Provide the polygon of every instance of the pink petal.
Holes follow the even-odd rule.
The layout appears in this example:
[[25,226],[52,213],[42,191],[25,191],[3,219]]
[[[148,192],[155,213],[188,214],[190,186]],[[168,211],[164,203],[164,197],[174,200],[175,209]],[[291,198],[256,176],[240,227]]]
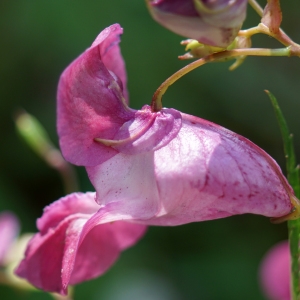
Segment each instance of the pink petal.
[[100,33],[92,44],[90,48],[99,46],[100,56],[101,54],[101,59],[103,63],[108,70],[112,72],[120,79],[124,96],[128,103],[127,79],[125,64],[123,59],[121,53],[119,45],[120,41],[120,36],[123,32],[123,30],[119,24],[114,24],[106,28]]
[[288,214],[292,207],[290,197],[293,192],[275,161],[264,151],[248,140],[222,127],[207,121],[188,115],[183,114],[183,124],[178,136],[171,141],[167,146],[155,152],[154,159],[156,179],[161,201],[163,208],[149,224],[164,225],[177,225],[197,221],[215,219],[237,214],[251,213],[264,215],[270,217],[278,217]]
[[195,8],[194,1],[192,0],[149,0],[148,2],[150,6],[159,8],[160,10],[173,13],[178,15],[191,16],[198,16],[198,14]]
[[[62,74],[59,83],[57,97],[58,101],[57,105],[58,119],[58,133],[60,137],[60,144],[64,157],[69,161],[78,165],[96,165],[108,159],[117,153],[115,150],[106,147],[94,141],[94,137],[101,136],[107,139],[111,139],[121,125],[130,119],[133,113],[126,105],[126,101],[122,93],[122,86],[124,86],[125,95],[127,94],[125,85],[126,77],[124,63],[119,50],[119,35],[123,32],[118,23],[107,28],[99,34],[92,46],[88,49],[71,64]],[[99,151],[103,152],[101,156],[96,155]],[[118,77],[123,81],[122,84]]]
[[[62,262],[65,246],[65,237],[68,227],[73,219],[71,218],[62,223],[53,230],[48,231],[47,234],[42,235],[39,233],[35,235],[30,241],[25,252],[25,258],[23,259],[15,272],[19,276],[27,280],[36,287],[51,292],[55,292],[63,294],[67,294],[66,287],[63,287],[61,278]],[[66,245],[67,250],[68,245]]]
[[[176,225],[225,217],[237,214],[250,213],[259,214],[271,217],[278,217],[288,214],[292,208],[290,197],[293,192],[275,161],[261,149],[246,139],[220,126],[192,116],[182,114],[182,125],[178,134],[166,145],[153,152],[127,154],[128,147],[123,154],[122,148],[118,149],[121,153],[108,160],[104,163],[95,167],[86,168],[91,180],[97,191],[97,202],[102,205],[107,205],[111,203],[118,203],[117,209],[119,213],[128,215],[148,225]],[[156,128],[155,133],[164,132],[164,127]]]
[[[146,230],[146,226],[123,221],[111,221],[111,216],[107,210],[107,208],[103,208],[87,222],[82,231],[80,239],[73,271],[71,275],[71,279],[69,279],[67,272],[63,275],[63,282],[65,279],[67,283],[74,284],[100,276],[114,263],[119,256],[121,251],[135,244],[144,234]],[[73,256],[66,251],[64,259],[64,265],[69,269],[70,263],[67,256]],[[118,217],[114,217],[114,219],[121,219]],[[94,247],[96,242],[98,247]],[[109,220],[106,220],[106,215]]]
[[148,219],[154,216],[160,208],[160,199],[159,192],[156,180],[154,160],[154,152],[147,152],[142,154],[130,155],[121,153],[115,156],[111,159],[95,167],[88,167],[87,170],[91,181],[97,191],[97,196],[96,201],[102,206],[114,204],[116,205],[111,207],[112,215],[117,214],[134,219]]
[[268,299],[273,300],[290,300],[290,255],[288,241],[284,241],[276,245],[267,253],[262,262],[260,269],[260,274],[261,284],[264,292]]
[[1,212],[0,215],[0,267],[3,263],[3,262],[19,232],[19,222],[17,218],[13,213],[9,212]]
[[[145,233],[146,226],[118,220],[126,218],[118,216],[112,216],[106,207],[97,212],[98,207],[94,201],[94,193],[80,194],[82,193],[75,193],[67,196],[57,201],[46,209],[43,216],[39,221],[39,225],[42,227],[43,231],[35,235],[30,242],[27,249],[23,260],[16,271],[17,275],[26,279],[37,287],[46,291],[55,292],[66,294],[68,285],[78,283],[93,278],[102,274],[115,262],[122,250],[136,243],[139,238]],[[60,213],[62,209],[66,209],[64,213]],[[92,213],[93,206],[95,209]]]
[[96,196],[95,193],[88,192],[84,194],[82,193],[74,193],[66,196],[54,202],[48,206],[44,208],[44,212],[41,218],[37,219],[37,227],[42,234],[46,233],[50,228],[54,228],[60,225],[60,223],[66,219],[67,217],[75,215],[77,213],[84,214],[89,218],[93,214],[99,210],[99,206],[94,200]]
[[145,105],[142,109],[136,112],[134,118],[124,124],[115,135],[113,140],[107,140],[99,138],[96,140],[108,146],[113,146],[113,148],[118,150],[123,153],[133,154],[156,150],[168,144],[179,132],[181,125],[181,114],[177,111],[173,109],[163,109],[157,113],[153,113],[148,105]]

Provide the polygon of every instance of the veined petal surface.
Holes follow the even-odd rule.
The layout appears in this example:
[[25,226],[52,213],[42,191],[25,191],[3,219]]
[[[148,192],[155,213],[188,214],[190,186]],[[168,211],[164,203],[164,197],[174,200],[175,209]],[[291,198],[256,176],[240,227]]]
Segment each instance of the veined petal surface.
[[[107,139],[111,139],[123,123],[131,119],[134,113],[127,105],[127,101],[123,94],[127,95],[126,86],[126,76],[124,64],[118,44],[120,40],[119,36],[123,31],[119,24],[114,24],[102,31],[90,48],[89,48],[66,68],[62,74],[59,82],[57,96],[57,127],[60,140],[60,146],[65,159],[76,165],[96,165],[115,155],[116,151],[111,148],[106,148],[101,144],[95,142],[93,138],[100,136]],[[96,155],[102,150],[102,156]]]
[[[182,122],[179,132],[169,143],[156,150],[154,146],[146,152],[133,150],[128,154],[129,146],[118,149],[120,153],[99,166],[86,168],[97,193],[97,202],[104,206],[111,203],[118,203],[117,207],[120,213],[131,216],[135,219],[139,219],[147,225],[176,225],[225,217],[237,214],[250,213],[259,214],[271,217],[279,217],[287,214],[292,210],[292,206],[290,198],[293,192],[275,161],[263,150],[248,140],[220,126],[202,119],[181,113]],[[127,140],[130,147],[134,148],[134,142]],[[135,149],[140,149],[138,144]]]
[[155,152],[154,158],[156,178],[160,197],[163,208],[152,221],[154,225],[177,225],[191,222],[215,219],[237,214],[250,213],[259,214],[271,217],[278,217],[289,213],[292,208],[289,196],[294,193],[282,174],[278,165],[270,156],[257,146],[248,140],[222,127],[202,119],[183,114],[183,124],[178,136],[165,147]]

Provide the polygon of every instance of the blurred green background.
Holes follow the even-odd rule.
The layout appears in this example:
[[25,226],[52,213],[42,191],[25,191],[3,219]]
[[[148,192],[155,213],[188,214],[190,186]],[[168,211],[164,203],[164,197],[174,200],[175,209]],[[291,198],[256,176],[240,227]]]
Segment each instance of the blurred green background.
[[[0,59],[0,138],[1,142],[0,171],[0,210],[13,210],[21,220],[23,232],[36,232],[35,221],[41,214],[43,207],[64,195],[63,187],[57,172],[49,168],[17,135],[13,120],[14,114],[21,108],[32,114],[42,123],[56,145],[55,112],[56,85],[61,72],[71,61],[90,45],[99,32],[112,23],[120,23],[124,30],[121,46],[127,68],[131,106],[138,109],[145,104],[150,104],[151,98],[157,87],[169,76],[187,63],[177,60],[177,56],[185,52],[179,44],[182,38],[166,30],[152,20],[142,0],[121,1],[59,0],[46,1],[34,0],[1,0],[0,5],[0,26],[1,36]],[[287,238],[286,224],[272,225],[266,217],[243,215],[220,220],[185,225],[173,228],[151,227],[146,235],[137,245],[123,253],[115,265],[103,276],[95,280],[79,285],[75,288],[75,299],[133,300],[206,299],[264,299],[259,287],[258,272],[259,263],[266,251],[276,242]],[[299,58],[247,58],[244,64],[234,72],[227,71],[231,62],[210,64],[193,71],[171,87],[164,97],[164,105],[210,120],[247,137],[271,154],[284,170],[284,157],[280,134],[271,105],[263,90],[268,89],[276,96],[295,136],[296,151],[300,158],[299,95]],[[283,28],[296,41],[300,42],[299,4],[294,1],[283,1],[282,6],[284,15]],[[0,299],[52,299],[47,293],[22,292],[0,285]],[[265,36],[257,36],[252,40],[255,47],[281,47],[278,43]],[[77,168],[81,191],[93,190],[84,169]],[[244,28],[256,25],[260,20],[250,7]]]

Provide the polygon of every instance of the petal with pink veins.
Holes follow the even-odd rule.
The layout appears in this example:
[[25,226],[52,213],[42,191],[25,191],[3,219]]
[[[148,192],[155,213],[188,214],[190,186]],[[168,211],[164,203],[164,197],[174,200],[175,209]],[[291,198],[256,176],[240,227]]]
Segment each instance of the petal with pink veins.
[[[97,191],[97,202],[102,205],[107,205],[111,203],[118,203],[118,212],[140,220],[148,225],[176,225],[225,217],[237,214],[252,213],[276,218],[289,214],[293,207],[291,201],[294,197],[292,189],[284,177],[277,163],[264,151],[248,140],[222,127],[202,119],[187,115],[182,113],[182,122],[179,132],[167,144],[156,150],[154,143],[152,151],[137,153],[138,146],[134,150],[134,141],[127,139],[129,146],[117,149],[120,153],[99,166],[87,168],[90,179]],[[165,126],[155,129],[154,133],[160,135],[159,131],[164,132]],[[141,145],[143,139],[148,137],[143,135],[139,138]]]
[[[131,119],[135,112],[127,106],[127,100],[123,97],[127,95],[126,86],[126,76],[124,64],[118,44],[120,40],[119,37],[123,30],[118,24],[114,24],[102,31],[91,46],[70,65],[66,69],[61,76],[58,87],[57,98],[57,127],[60,138],[60,146],[65,159],[76,165],[96,165],[108,159],[117,153],[114,149],[105,147],[101,144],[94,142],[94,138],[98,136],[107,139],[113,138],[120,126]],[[100,150],[102,155],[98,156]]]

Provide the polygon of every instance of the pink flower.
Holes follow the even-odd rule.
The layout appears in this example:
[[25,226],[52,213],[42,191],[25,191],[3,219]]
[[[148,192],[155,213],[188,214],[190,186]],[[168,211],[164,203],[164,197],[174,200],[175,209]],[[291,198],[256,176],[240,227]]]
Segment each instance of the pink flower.
[[97,193],[96,200],[101,207],[114,203],[114,209],[119,215],[127,216],[149,225],[176,225],[225,217],[236,214],[251,213],[264,215],[270,217],[279,217],[288,214],[292,208],[291,199],[295,199],[292,189],[287,182],[275,161],[261,149],[246,139],[220,126],[199,118],[184,114],[176,110],[164,108],[158,112],[152,112],[148,105],[137,111],[127,107],[125,70],[118,44],[122,30],[117,23],[102,31],[91,46],[64,71],[60,79],[58,90],[58,131],[60,138],[60,145],[65,159],[74,164],[85,166]]
[[37,224],[40,231],[30,242],[24,259],[17,270],[18,275],[29,280],[32,284],[47,291],[54,291],[64,294],[69,284],[75,284],[99,276],[109,268],[122,250],[134,244],[143,235],[146,225],[157,225],[170,226],[225,217],[236,214],[253,213],[273,217],[281,217],[289,214],[297,200],[275,161],[261,149],[246,139],[216,124],[167,108],[155,113],[146,104],[140,111],[128,108],[125,67],[118,44],[122,28],[116,23],[102,31],[91,46],[64,71],[60,79],[58,90],[58,129],[60,144],[64,157],[73,164],[85,166],[97,193],[71,194],[49,206]]
[[273,300],[291,300],[290,291],[290,255],[288,241],[283,241],[272,248],[265,256],[262,262],[260,270],[260,274],[261,284],[264,292],[268,299]]
[[17,237],[19,233],[19,222],[15,215],[10,212],[4,212],[0,213],[0,266],[3,265],[12,245]]
[[147,0],[149,10],[152,16],[156,21],[170,30],[176,33],[189,38],[195,39],[204,44],[226,48],[234,39],[238,33],[246,16],[247,0],[174,0]]
[[35,235],[30,241],[23,260],[16,271],[17,275],[26,279],[35,286],[46,291],[55,292],[66,294],[68,285],[74,284],[94,278],[104,273],[117,259],[121,251],[133,245],[145,232],[146,226],[132,223],[125,221],[113,221],[118,218],[109,214],[109,206],[99,209],[99,206],[94,202],[95,193],[73,193],[57,201],[45,208],[43,216],[37,222],[37,226],[40,232]]

